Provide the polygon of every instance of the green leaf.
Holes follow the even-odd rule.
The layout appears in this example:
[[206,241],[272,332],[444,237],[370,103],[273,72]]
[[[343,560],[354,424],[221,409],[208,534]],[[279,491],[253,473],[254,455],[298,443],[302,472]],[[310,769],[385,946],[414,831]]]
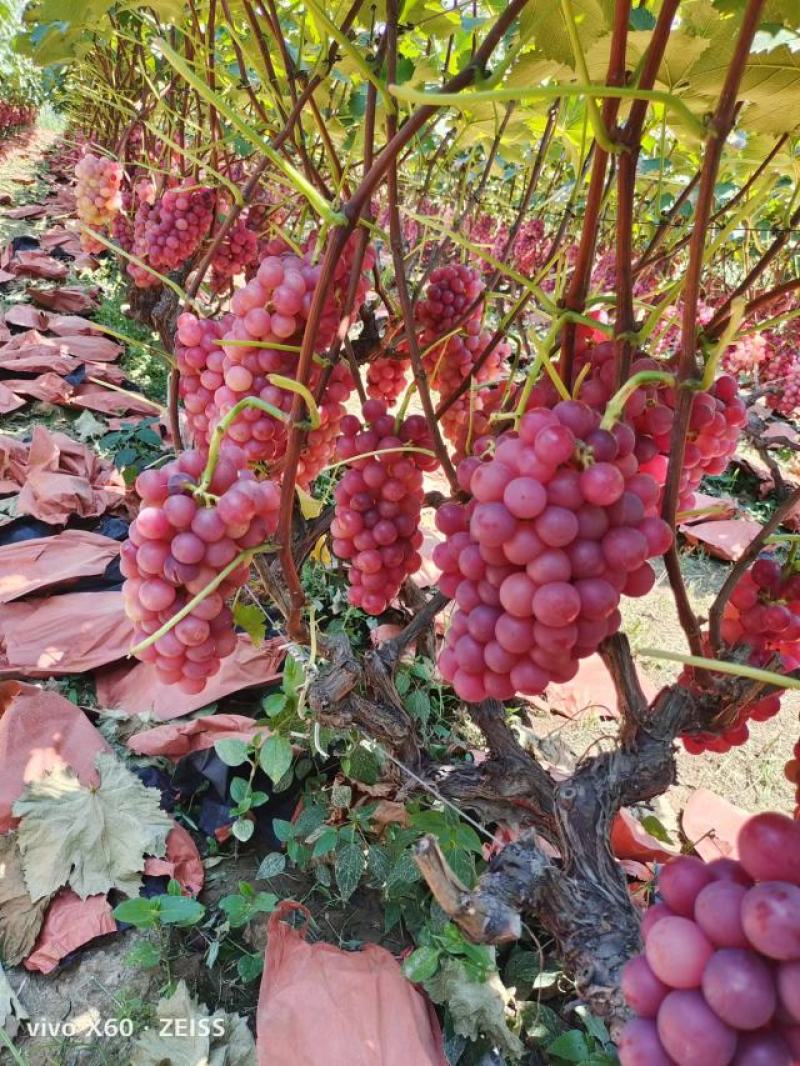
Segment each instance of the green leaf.
[[428,723],[431,711],[431,704],[430,699],[427,693],[419,689],[413,689],[406,697],[405,704],[408,711],[424,726]]
[[303,664],[289,653],[286,657],[284,663],[282,685],[284,692],[288,695],[295,697],[305,678],[305,670]]
[[286,867],[286,859],[285,855],[279,852],[274,852],[266,855],[263,859],[256,874],[256,880],[267,880],[283,873]]
[[147,928],[155,926],[159,910],[158,903],[153,899],[147,899],[138,897],[123,901],[114,908],[112,913],[115,920],[141,928]]
[[235,626],[244,630],[251,638],[254,645],[258,646],[263,643],[266,633],[266,616],[261,607],[255,604],[246,604],[239,602],[233,607],[233,621]]
[[127,966],[145,969],[149,969],[159,965],[161,961],[161,954],[157,946],[149,941],[143,939],[133,947],[126,955],[124,961]]
[[391,862],[388,850],[381,845],[373,844],[368,847],[367,858],[367,866],[370,877],[378,885],[383,884],[388,878],[391,867]]
[[343,761],[343,770],[348,777],[359,782],[371,785],[377,782],[380,768],[376,756],[359,744]]
[[562,1034],[547,1047],[548,1054],[554,1055],[568,1062],[575,1063],[581,1063],[585,1061],[591,1052],[583,1032],[575,1029]]
[[429,979],[436,971],[439,964],[440,952],[437,948],[430,946],[423,946],[418,948],[404,961],[402,969],[406,978],[415,983],[420,983]]
[[420,873],[411,855],[408,851],[404,851],[397,859],[388,876],[386,881],[387,887],[391,888],[400,884],[407,885],[415,882],[420,879]]
[[287,698],[284,692],[276,692],[265,697],[262,701],[262,708],[265,714],[270,718],[275,717],[283,711],[287,705]]
[[275,818],[272,823],[273,831],[278,840],[284,843],[294,838],[297,829],[293,823],[283,819]]
[[243,801],[250,791],[249,781],[236,777],[230,783],[230,794],[235,803],[239,804]]
[[215,752],[226,765],[233,767],[238,766],[247,761],[248,757],[249,748],[247,743],[238,739],[225,739],[216,742],[214,746]]
[[245,983],[249,983],[254,981],[259,978],[263,970],[263,956],[260,954],[248,954],[240,957],[237,962],[237,972],[241,980]]
[[320,834],[314,843],[312,853],[312,858],[318,858],[330,852],[336,847],[338,836],[337,830],[332,827],[325,827]]
[[477,833],[471,826],[466,823],[462,822],[456,827],[453,839],[456,845],[467,850],[482,856],[482,845]]
[[158,917],[160,922],[168,925],[191,926],[202,920],[205,914],[205,907],[195,899],[183,896],[165,895],[158,897],[159,903]]
[[259,752],[259,760],[261,767],[270,779],[275,783],[279,782],[291,766],[293,753],[291,744],[285,737],[274,735],[266,739]]
[[232,823],[232,832],[235,837],[242,842],[248,841],[253,835],[255,827],[254,822],[249,819],[239,818]]
[[335,862],[335,873],[337,886],[343,900],[348,900],[357,887],[365,868],[365,858],[361,845],[354,842],[346,844],[337,851]]
[[674,842],[670,835],[658,818],[654,815],[648,815],[641,819],[641,825],[649,834],[665,844],[670,845]]

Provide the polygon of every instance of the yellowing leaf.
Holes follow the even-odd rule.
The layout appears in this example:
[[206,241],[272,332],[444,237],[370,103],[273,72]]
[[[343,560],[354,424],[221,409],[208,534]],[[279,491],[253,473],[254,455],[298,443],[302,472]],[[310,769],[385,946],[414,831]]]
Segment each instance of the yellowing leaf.
[[34,904],[26,887],[20,854],[15,832],[0,836],[0,956],[7,965],[17,965],[29,954],[35,943],[51,898],[49,894]]
[[96,761],[101,783],[97,788],[85,788],[70,768],[58,768],[28,786],[13,807],[13,814],[20,818],[18,837],[27,889],[35,902],[68,884],[82,898],[116,888],[130,896],[138,894],[145,855],[163,856],[172,821],[160,808],[160,792],[146,786],[110,753],[100,753]]
[[462,962],[450,956],[442,958],[438,972],[425,983],[426,990],[434,1003],[446,1003],[455,1032],[474,1040],[483,1034],[511,1060],[517,1060],[524,1051],[524,1046],[508,1025],[507,1008],[512,996],[495,971],[484,981],[473,981]]
[[233,609],[233,620],[235,625],[243,630],[248,634],[255,645],[260,645],[264,641],[266,633],[266,616],[264,612],[258,605],[237,603]]
[[185,981],[181,980],[172,996],[160,1000],[156,1008],[158,1024],[151,1026],[136,1042],[130,1062],[132,1066],[232,1066],[256,1066],[255,1042],[243,1017],[220,1010],[209,1016],[207,1008],[193,999],[187,989]]
[[318,517],[323,508],[323,503],[315,498],[300,486],[296,485],[296,491],[302,515],[306,520]]

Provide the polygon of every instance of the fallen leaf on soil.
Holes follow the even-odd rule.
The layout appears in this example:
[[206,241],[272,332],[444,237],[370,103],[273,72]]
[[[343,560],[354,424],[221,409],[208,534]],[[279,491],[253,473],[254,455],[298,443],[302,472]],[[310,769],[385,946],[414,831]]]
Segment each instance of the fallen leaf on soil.
[[438,971],[424,985],[433,1003],[445,1004],[455,1032],[475,1040],[483,1035],[504,1054],[516,1060],[524,1053],[524,1046],[508,1025],[509,1005],[513,997],[496,972],[479,982],[472,979],[462,961],[448,956],[442,958]]
[[55,767],[69,766],[77,773],[80,781],[87,786],[96,786],[99,780],[94,762],[97,753],[110,751],[109,745],[81,710],[75,704],[54,692],[14,681],[0,682],[0,833],[7,833],[18,823],[12,814],[12,806],[21,794],[26,784],[36,780]]
[[690,545],[703,547],[710,555],[728,561],[735,561],[739,559],[750,543],[762,528],[762,524],[748,519],[741,518],[717,521],[705,522],[693,525],[679,525],[679,530]]
[[16,834],[10,833],[0,837],[0,956],[7,965],[17,965],[31,952],[39,933],[51,897],[45,896],[34,904],[25,884],[21,857],[17,844]]
[[55,311],[66,313],[82,313],[94,310],[99,306],[97,289],[78,286],[63,286],[55,288],[45,289],[33,287],[28,287],[25,294],[37,305]]
[[101,785],[92,789],[84,788],[75,774],[67,768],[56,768],[43,778],[28,785],[13,807],[13,814],[20,819],[17,835],[27,887],[34,901],[68,885],[82,898],[116,889],[130,896],[138,895],[146,855],[164,856],[172,819],[160,809],[160,791],[146,786],[112,754],[102,753],[95,758]]
[[96,680],[96,693],[100,706],[124,711],[130,714],[150,714],[163,721],[186,715],[229,694],[249,687],[265,685],[281,676],[279,670],[285,654],[285,641],[280,638],[269,640],[256,649],[248,636],[240,635],[234,652],[223,660],[219,673],[209,679],[205,689],[197,695],[189,695],[175,691],[175,687],[162,684],[157,679],[154,666],[147,663],[138,663],[134,666],[123,665],[113,670],[103,672]]
[[30,1017],[11,987],[1,965],[0,966],[0,1026],[13,1038],[16,1034],[20,1021]]
[[34,591],[76,580],[81,577],[102,574],[110,561],[119,555],[120,544],[112,539],[89,531],[77,530],[66,530],[54,536],[32,539],[0,547],[0,603],[6,603],[27,595]]
[[84,441],[104,435],[109,429],[106,423],[95,418],[89,410],[85,410],[71,425],[71,430],[79,440]]
[[70,888],[60,890],[49,906],[38,938],[32,952],[25,960],[24,965],[27,970],[48,974],[53,971],[62,959],[95,938],[116,932],[117,926],[113,917],[112,908],[105,895],[99,894],[82,899]]
[[743,824],[752,816],[750,812],[734,805],[710,790],[698,789],[692,793],[687,802],[682,815],[682,827],[685,835],[699,855],[707,862],[722,857],[738,859],[738,837]]
[[[210,1016],[206,1007],[190,997],[185,981],[181,980],[172,996],[160,999],[155,1011],[160,1024],[149,1028],[135,1043],[130,1066],[198,1066],[202,1064],[217,1066],[255,1066],[255,1044],[245,1019],[238,1015],[219,1010]],[[167,1020],[171,1023],[167,1027],[162,1023]]]
[[125,657],[132,643],[133,626],[124,612],[121,591],[91,591],[71,593],[0,605],[0,676],[19,675],[42,678],[74,673],[85,673]]
[[67,277],[69,271],[67,265],[45,253],[34,251],[20,251],[16,255],[11,265],[15,274],[52,280],[60,280]]
[[218,741],[233,739],[249,742],[256,735],[268,736],[272,733],[268,727],[257,725],[252,718],[233,714],[219,714],[157,727],[140,732],[130,737],[127,742],[128,748],[137,754],[151,756],[165,756],[177,760],[193,752],[211,749]]

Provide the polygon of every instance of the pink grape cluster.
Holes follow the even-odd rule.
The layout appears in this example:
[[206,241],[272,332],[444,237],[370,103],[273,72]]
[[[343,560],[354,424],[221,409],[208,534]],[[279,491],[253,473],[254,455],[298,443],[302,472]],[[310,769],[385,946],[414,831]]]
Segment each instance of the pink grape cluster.
[[478,271],[468,265],[452,264],[434,269],[431,273],[425,296],[416,306],[416,317],[437,336],[447,333],[469,313],[469,320],[481,319],[483,302],[479,302],[484,289],[484,284]]
[[215,402],[215,392],[224,384],[223,369],[225,354],[219,344],[229,325],[229,317],[218,320],[200,318],[186,311],[178,317],[175,342],[175,355],[179,373],[179,393],[183,403],[193,442],[199,447],[207,446],[217,417]]
[[733,375],[752,376],[768,357],[768,342],[766,336],[762,333],[756,333],[741,337],[735,344],[728,347],[723,355],[722,364],[726,372]]
[[168,273],[190,260],[208,233],[212,224],[215,199],[215,192],[209,188],[183,185],[167,189],[146,215],[143,237],[147,263],[160,273]]
[[629,961],[622,972],[621,991],[637,1017],[623,1029],[618,1047],[621,1066],[792,1066],[800,1061],[800,825],[781,814],[771,813],[754,816],[743,826],[738,839],[739,861],[720,859],[708,864],[687,855],[671,861],[659,872],[659,901],[646,912],[642,924],[645,952]]
[[[142,179],[134,188],[135,210],[132,228],[132,253],[146,264],[148,251],[147,246],[147,228],[156,195],[156,188],[150,179]],[[160,286],[161,282],[152,272],[134,262],[129,262],[126,269],[137,288],[151,288]]]
[[[122,207],[121,186],[123,175],[122,163],[87,151],[76,165],[76,209],[79,220],[85,225],[95,230],[102,230],[111,223]],[[85,252],[94,253],[105,251],[105,246],[82,229],[81,236],[81,245]]]
[[[209,490],[219,498],[209,506],[192,494],[192,488],[203,472],[207,458],[201,451],[187,451],[163,468],[144,471],[135,483],[143,505],[121,550],[121,570],[126,579],[123,589],[123,601],[127,615],[134,623],[134,645],[158,631],[214,580],[243,550],[261,545],[276,530],[280,495],[278,486],[270,481],[257,482],[252,472],[242,468],[244,459],[238,449],[229,448],[219,460]],[[224,602],[248,579],[249,565],[245,562],[233,570],[224,581],[171,629],[137,656],[153,664],[161,683],[178,685],[183,692],[198,693],[219,669],[221,660],[232,652],[236,643],[231,612]]]
[[399,358],[379,357],[368,365],[366,389],[369,398],[382,400],[389,408],[406,388],[407,382],[406,376],[410,365],[409,358]]
[[759,382],[767,387],[771,387],[765,398],[768,405],[779,414],[788,417],[794,416],[800,409],[800,355],[798,355],[798,327],[796,318],[785,325],[780,334],[771,334],[765,360],[759,368]]
[[[347,365],[340,362],[333,367],[324,389],[323,396],[319,406],[320,426],[309,430],[297,468],[296,481],[302,487],[308,489],[311,483],[327,465],[334,453],[341,430],[341,424],[347,413],[345,404],[355,386],[352,375]],[[320,370],[315,367],[312,376],[312,388],[316,387]]]
[[[790,567],[783,568],[775,559],[765,556],[758,559],[742,576],[725,607],[720,634],[728,648],[746,647],[749,652],[748,660],[751,665],[774,668],[777,655],[780,670],[792,670],[800,666],[800,576]],[[702,754],[709,751],[719,754],[727,753],[732,747],[744,744],[749,738],[748,720],[763,722],[775,716],[781,709],[780,695],[773,693],[739,708],[736,718],[724,731],[716,733],[706,732],[689,734],[682,737],[684,747],[692,754]],[[687,667],[681,673],[678,683],[702,693],[695,679],[695,670]]]
[[371,615],[381,614],[398,592],[404,579],[417,571],[422,561],[419,552],[423,539],[419,524],[423,495],[423,471],[435,469],[436,457],[409,448],[430,450],[432,443],[427,425],[423,416],[409,415],[398,429],[382,401],[370,399],[363,406],[364,426],[354,415],[347,415],[341,422],[336,457],[347,461],[347,471],[335,489],[335,515],[331,527],[333,552],[340,558],[349,562],[349,602]]
[[565,682],[576,674],[578,660],[592,654],[603,639],[618,630],[621,620],[618,608],[621,595],[642,596],[651,590],[656,577],[647,560],[666,551],[672,541],[671,529],[654,513],[659,490],[652,478],[639,472],[633,430],[621,423],[611,431],[600,428],[600,415],[581,401],[560,401],[553,410],[538,408],[523,415],[518,433],[505,433],[497,442],[493,459],[466,458],[458,467],[459,484],[474,497],[468,505],[446,504],[437,510],[437,526],[446,538],[434,551],[434,561],[442,571],[438,587],[458,604],[439,661],[439,671],[465,701],[476,702],[488,697],[507,699],[518,693],[541,694],[551,681]]
[[216,251],[212,260],[211,288],[215,293],[220,292],[231,279],[240,274],[244,273],[258,262],[258,237],[256,232],[250,228],[248,218],[240,216],[226,235]]

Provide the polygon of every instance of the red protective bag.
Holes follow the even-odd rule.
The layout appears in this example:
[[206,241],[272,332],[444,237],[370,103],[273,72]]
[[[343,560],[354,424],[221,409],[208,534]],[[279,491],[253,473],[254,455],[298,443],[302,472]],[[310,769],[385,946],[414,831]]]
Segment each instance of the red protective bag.
[[325,942],[311,944],[305,938],[305,928],[295,929],[282,920],[296,909],[309,921],[311,912],[295,901],[283,901],[269,918],[265,966],[257,1011],[257,1066],[447,1066],[438,1019],[426,998],[405,978],[395,958],[382,947],[370,943],[359,952],[347,952]]

